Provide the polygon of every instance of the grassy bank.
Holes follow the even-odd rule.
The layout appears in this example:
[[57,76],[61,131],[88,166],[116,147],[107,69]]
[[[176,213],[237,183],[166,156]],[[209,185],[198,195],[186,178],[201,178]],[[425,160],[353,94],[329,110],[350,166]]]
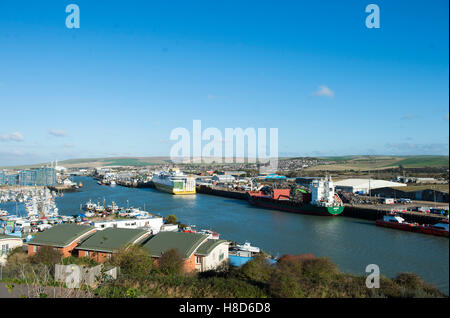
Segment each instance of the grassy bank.
[[[109,298],[137,298],[142,297],[161,298],[209,298],[213,297],[226,298],[398,298],[447,297],[435,287],[425,282],[417,275],[410,273],[402,273],[391,279],[384,276],[380,277],[379,288],[366,288],[366,276],[357,276],[341,272],[336,265],[326,258],[316,258],[312,255],[282,256],[275,265],[271,265],[263,255],[259,255],[240,267],[233,267],[226,263],[214,271],[184,273],[182,256],[175,249],[165,252],[158,260],[157,267],[149,252],[141,247],[133,246],[116,253],[107,265],[120,267],[120,274],[117,280],[100,282],[94,290],[84,289],[81,294],[84,298],[88,290],[92,297]],[[41,248],[36,255],[29,257],[21,249],[16,249],[8,258],[7,265],[3,270],[3,281],[30,286],[62,286],[52,280],[54,264],[74,264],[86,266],[94,266],[98,264],[89,259],[72,257],[62,259],[60,253],[50,248]]]
[[100,297],[171,297],[190,298],[194,297],[249,298],[363,298],[379,297],[386,298],[435,297],[446,297],[438,289],[422,281],[420,277],[411,273],[398,274],[393,280],[381,275],[379,288],[370,289],[366,287],[366,277],[352,275],[340,272],[335,264],[326,258],[283,258],[274,266],[269,264],[264,257],[257,257],[239,268],[226,265],[217,270],[200,273],[185,274],[178,272],[167,274],[156,268],[151,270],[144,276],[139,273],[125,270],[125,274],[116,281],[101,285],[95,292]]

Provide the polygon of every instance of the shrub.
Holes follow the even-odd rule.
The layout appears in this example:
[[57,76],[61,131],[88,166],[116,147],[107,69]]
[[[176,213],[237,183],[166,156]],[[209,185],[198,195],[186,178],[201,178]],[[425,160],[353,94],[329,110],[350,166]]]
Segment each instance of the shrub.
[[297,259],[289,259],[278,263],[274,272],[268,283],[269,285],[269,292],[275,297],[287,298],[290,297],[304,297],[304,293],[301,288],[299,283],[302,273],[302,261]]
[[400,297],[417,297],[421,298],[430,297],[441,297],[445,296],[437,288],[431,285],[424,282],[418,275],[411,273],[401,273],[396,276],[393,280],[399,286],[400,290]]
[[98,263],[94,260],[88,257],[78,257],[70,256],[62,259],[62,264],[64,265],[68,265],[72,264],[88,266],[89,267],[98,265]]
[[276,269],[273,275],[269,281],[269,291],[276,297],[321,297],[336,296],[333,286],[342,278],[336,265],[326,258],[287,258],[277,264]]
[[179,275],[183,272],[183,268],[184,262],[183,257],[180,252],[176,249],[170,249],[168,250],[162,254],[158,261],[158,267],[161,272],[168,275]]
[[143,279],[147,278],[151,273],[153,269],[153,260],[149,252],[142,247],[137,245],[133,245],[126,249],[123,249],[117,253],[113,255],[111,260],[111,264],[118,266],[120,269],[121,273],[126,275],[130,278]]
[[6,264],[9,265],[13,266],[28,263],[29,259],[27,253],[23,251],[22,247],[19,247],[15,248],[9,252],[7,257]]
[[271,266],[266,257],[261,254],[259,254],[243,265],[240,269],[240,273],[247,279],[257,282],[265,283],[268,282],[274,271],[274,267]]
[[38,264],[43,264],[48,266],[52,266],[60,262],[62,258],[62,255],[60,251],[50,246],[41,246],[38,250],[30,259],[31,263]]
[[303,265],[302,272],[303,278],[308,280],[312,283],[318,284],[319,283],[329,282],[335,279],[340,273],[336,265],[326,258],[316,258],[312,259],[302,260]]
[[172,214],[168,215],[165,219],[166,223],[171,224],[176,224],[177,222],[177,217],[175,215]]
[[398,284],[403,286],[409,289],[416,289],[422,287],[423,283],[422,279],[417,275],[412,273],[399,273],[394,279],[394,281]]

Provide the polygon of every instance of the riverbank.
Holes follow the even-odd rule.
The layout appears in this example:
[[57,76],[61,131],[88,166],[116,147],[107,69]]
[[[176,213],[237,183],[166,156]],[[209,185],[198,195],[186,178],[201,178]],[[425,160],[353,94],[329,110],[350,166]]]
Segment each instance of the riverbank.
[[[385,215],[391,212],[388,206],[379,207],[375,206],[353,206],[350,204],[344,204],[345,207],[342,216],[374,221],[382,219]],[[447,218],[447,217],[440,215],[428,214],[417,212],[410,211],[406,211],[398,210],[397,214],[402,217],[409,222],[416,222],[422,224],[435,224]]]
[[[151,188],[137,188],[101,186],[91,177],[74,177],[74,182],[83,182],[83,187],[80,191],[66,194],[62,197],[57,197],[56,201],[60,215],[78,215],[83,204],[89,201],[109,204],[113,201],[120,206],[141,208],[153,214],[166,217],[172,213],[186,224],[196,224],[197,228],[214,229],[223,239],[241,242],[249,242],[276,257],[286,254],[297,254],[312,253],[319,257],[328,257],[339,266],[339,270],[357,275],[364,275],[367,264],[378,264],[383,275],[394,277],[401,272],[413,272],[421,276],[425,281],[435,285],[448,295],[449,275],[449,239],[379,227],[372,221],[344,216],[332,217],[320,217],[303,215],[253,207],[248,202],[220,196],[199,194],[186,196],[171,195]],[[15,211],[15,204],[5,204],[5,209]]]
[[[392,209],[396,207],[395,205],[361,205],[357,206],[350,204],[344,204],[345,208],[341,215],[354,218],[366,220],[375,221],[383,218],[383,216],[391,212]],[[434,214],[409,211],[405,211],[407,207],[415,206],[411,204],[407,206],[402,205],[401,210],[397,213],[409,222],[415,222],[423,224],[435,224],[446,218],[446,216]],[[201,185],[197,187],[197,193],[211,195],[228,198],[248,201],[248,194],[244,191],[231,190],[224,188],[214,188],[209,186]],[[433,203],[427,202],[420,202],[424,205],[433,205]],[[444,204],[447,208],[449,206]]]

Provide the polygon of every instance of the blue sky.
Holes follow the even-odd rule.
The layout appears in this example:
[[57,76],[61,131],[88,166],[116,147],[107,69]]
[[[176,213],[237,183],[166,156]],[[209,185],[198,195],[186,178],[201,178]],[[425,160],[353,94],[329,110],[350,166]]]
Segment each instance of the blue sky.
[[[39,1],[1,0],[0,8],[0,165],[14,165],[75,158],[116,156],[167,156],[174,142],[169,140],[170,132],[179,126],[192,130],[192,120],[201,119],[203,128],[216,127],[224,132],[225,128],[279,128],[279,155],[335,155],[368,154],[406,155],[421,154],[448,154],[449,132],[449,67],[448,1],[333,1],[58,1]],[[73,2],[80,7],[80,29],[68,29],[65,25],[66,16],[65,7]],[[380,8],[380,29],[367,29],[365,6],[375,2]]]

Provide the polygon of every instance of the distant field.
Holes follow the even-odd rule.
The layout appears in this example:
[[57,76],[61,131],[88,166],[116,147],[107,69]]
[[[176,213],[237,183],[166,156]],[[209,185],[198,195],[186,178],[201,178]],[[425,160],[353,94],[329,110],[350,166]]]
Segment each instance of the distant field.
[[[406,168],[410,168],[431,167],[444,167],[449,165],[449,157],[447,156],[416,156],[418,157],[413,157],[404,159],[396,163],[397,166],[401,165]],[[388,165],[385,167],[392,167],[392,165]]]
[[[68,160],[58,161],[58,166],[62,166],[68,168],[92,168],[106,166],[147,166],[166,163],[169,158],[165,157],[123,157],[119,158],[98,158],[72,159]],[[10,169],[26,169],[30,168],[39,167],[50,164],[51,163],[39,163],[41,164],[26,165],[5,167],[3,168]]]
[[358,157],[359,156],[342,156],[338,157],[334,156],[335,157],[327,157],[319,158],[326,161],[335,161],[340,162],[344,161],[351,160]]
[[105,166],[141,166],[155,165],[159,164],[155,162],[150,162],[145,160],[130,158],[121,158],[123,159],[118,159],[106,160],[105,163],[108,162]]
[[405,157],[383,156],[375,156],[371,157],[363,156],[358,157],[353,156],[351,157],[328,157],[323,159],[330,162],[330,164],[316,166],[307,168],[307,170],[315,171],[318,170],[332,170],[336,171],[351,170],[381,170],[399,167],[400,164],[405,168],[425,168],[430,167],[434,168],[439,167],[448,167],[449,163],[449,156],[415,156]]
[[[340,157],[334,156],[332,157],[326,157],[316,158],[323,160],[329,164],[320,165],[307,168],[308,171],[336,171],[353,170],[357,171],[364,170],[379,170],[395,168],[401,165],[406,168],[448,167],[449,163],[449,156],[405,156],[401,157],[391,156],[344,156]],[[167,157],[115,157],[109,158],[74,159],[59,161],[58,165],[68,168],[91,168],[105,166],[149,166],[166,163],[171,160]],[[10,169],[22,169],[41,166],[49,163],[43,163],[41,164],[27,165],[12,167],[4,167]],[[289,158],[280,158],[280,160],[289,160]],[[218,158],[218,162],[222,161]],[[221,165],[219,162],[217,166]]]

